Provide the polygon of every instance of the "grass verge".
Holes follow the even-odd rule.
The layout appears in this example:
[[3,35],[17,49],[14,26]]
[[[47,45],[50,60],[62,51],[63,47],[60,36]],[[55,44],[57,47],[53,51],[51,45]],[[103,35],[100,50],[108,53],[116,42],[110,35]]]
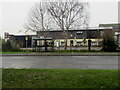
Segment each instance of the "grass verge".
[[61,51],[48,52],[0,52],[0,54],[24,54],[37,53],[35,54],[44,53],[120,53],[118,52],[104,52],[97,50],[90,50],[92,51],[84,50],[59,50]]
[[72,69],[3,69],[2,77],[3,79],[2,84],[3,88],[120,88],[120,86],[118,86],[118,70],[102,70],[98,69],[94,70],[90,70]]
[[32,53],[34,52],[0,52],[0,54],[27,54]]

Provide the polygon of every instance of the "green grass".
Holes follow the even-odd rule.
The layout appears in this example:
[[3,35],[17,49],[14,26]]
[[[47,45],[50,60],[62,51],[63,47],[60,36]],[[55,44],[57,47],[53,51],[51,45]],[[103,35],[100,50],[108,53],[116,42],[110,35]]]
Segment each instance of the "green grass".
[[24,54],[35,53],[39,54],[37,53],[120,53],[118,52],[103,52],[99,50],[90,50],[92,51],[84,50],[59,50],[61,51],[48,52],[0,52],[0,54]]
[[120,88],[120,86],[118,86],[118,70],[96,70],[98,69],[94,70],[89,70],[71,69],[3,69],[2,78],[3,78],[2,85],[3,88]]
[[34,52],[0,52],[0,54],[25,54],[32,53]]

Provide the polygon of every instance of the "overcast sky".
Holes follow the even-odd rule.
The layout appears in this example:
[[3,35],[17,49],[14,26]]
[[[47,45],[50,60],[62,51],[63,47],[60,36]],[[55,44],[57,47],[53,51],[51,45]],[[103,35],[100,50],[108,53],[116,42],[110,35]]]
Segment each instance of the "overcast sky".
[[[28,13],[29,13],[31,8],[34,4],[34,2],[2,2],[0,6],[1,6],[1,10],[0,14],[2,19],[2,29],[1,27],[2,31],[1,33],[6,32],[12,33],[16,34],[19,30],[25,29],[23,27],[25,23],[26,22],[28,17]],[[90,8],[89,6],[90,10],[90,21],[89,26],[92,27],[98,27],[99,24],[112,23],[117,23],[118,21],[118,3],[116,2],[89,2]]]

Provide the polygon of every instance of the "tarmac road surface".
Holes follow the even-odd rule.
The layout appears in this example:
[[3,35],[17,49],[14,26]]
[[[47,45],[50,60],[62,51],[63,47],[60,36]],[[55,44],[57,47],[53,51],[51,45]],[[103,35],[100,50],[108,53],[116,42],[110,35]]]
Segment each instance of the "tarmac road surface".
[[118,69],[118,56],[3,56],[5,57],[0,57],[2,60],[2,68],[31,68],[48,69]]

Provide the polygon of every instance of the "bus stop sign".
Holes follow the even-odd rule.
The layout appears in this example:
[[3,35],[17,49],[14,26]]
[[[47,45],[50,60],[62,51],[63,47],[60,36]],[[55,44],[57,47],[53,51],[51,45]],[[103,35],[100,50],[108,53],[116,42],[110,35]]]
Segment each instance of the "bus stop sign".
[[26,35],[25,40],[28,40],[28,36],[27,37]]

